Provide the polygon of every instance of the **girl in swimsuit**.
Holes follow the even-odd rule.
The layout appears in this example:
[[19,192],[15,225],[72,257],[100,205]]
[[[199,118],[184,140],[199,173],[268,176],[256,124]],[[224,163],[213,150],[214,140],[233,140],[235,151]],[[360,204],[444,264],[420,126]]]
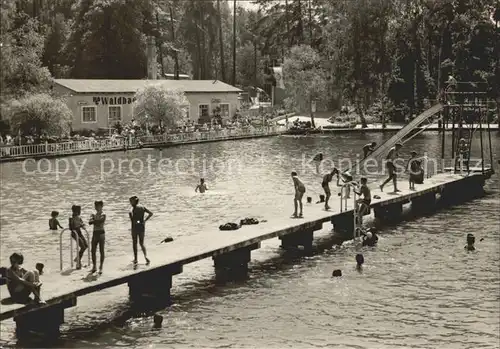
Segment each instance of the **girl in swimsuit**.
[[72,209],[73,215],[69,219],[69,229],[71,230],[71,234],[72,238],[78,242],[80,248],[79,253],[76,259],[77,264],[75,269],[81,269],[81,260],[85,251],[88,247],[88,243],[82,233],[81,229],[84,225],[83,221],[80,216],[81,212],[81,206],[72,205]]

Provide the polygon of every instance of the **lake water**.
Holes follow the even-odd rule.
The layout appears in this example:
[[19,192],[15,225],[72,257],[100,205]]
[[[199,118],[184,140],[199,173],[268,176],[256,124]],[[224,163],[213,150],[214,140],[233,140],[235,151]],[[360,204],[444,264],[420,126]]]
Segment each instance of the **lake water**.
[[[500,239],[499,224],[500,178],[496,173],[486,186],[488,194],[484,198],[383,229],[378,247],[360,249],[348,243],[337,249],[328,249],[310,258],[291,258],[283,255],[277,239],[262,243],[261,249],[252,252],[251,278],[243,283],[215,286],[211,259],[185,266],[183,274],[174,277],[173,306],[158,312],[165,317],[162,330],[152,330],[152,316],[128,316],[127,287],[121,286],[78,299],[78,306],[67,310],[60,347],[269,348],[499,348],[500,334]],[[297,170],[307,187],[307,195],[315,198],[321,193],[320,176],[304,164],[321,150],[327,158],[354,157],[365,143],[373,140],[380,143],[391,135],[336,134],[325,136],[268,138],[183,146],[161,150],[145,149],[135,151],[77,156],[64,159],[71,162],[66,175],[63,159],[59,159],[59,175],[48,170],[56,165],[56,159],[41,163],[38,170],[36,164],[8,163],[1,165],[1,255],[3,265],[14,250],[24,252],[27,266],[39,261],[45,262],[47,271],[59,269],[58,235],[47,231],[51,210],[60,211],[60,222],[66,227],[72,204],[81,204],[85,221],[92,212],[94,200],[104,199],[107,216],[107,256],[123,255],[124,265],[132,260],[128,222],[128,197],[136,194],[155,215],[148,224],[147,241],[149,248],[162,248],[155,244],[168,235],[176,237],[203,233],[204,228],[247,216],[291,215],[293,209],[290,171]],[[402,155],[407,156],[412,149],[439,157],[441,141],[437,133],[428,132],[417,137],[405,145]],[[13,345],[13,322],[7,321],[1,325],[1,345]],[[477,236],[476,253],[464,253],[465,235],[472,232]],[[354,255],[360,251],[365,255],[365,269],[361,275],[354,270]],[[210,190],[204,195],[195,195],[194,189],[201,175]],[[495,162],[500,153],[500,140],[496,132],[492,137]],[[325,224],[319,240],[327,240],[332,226]],[[331,271],[338,268],[343,270],[344,277],[331,279]],[[383,177],[372,174],[371,179]]]

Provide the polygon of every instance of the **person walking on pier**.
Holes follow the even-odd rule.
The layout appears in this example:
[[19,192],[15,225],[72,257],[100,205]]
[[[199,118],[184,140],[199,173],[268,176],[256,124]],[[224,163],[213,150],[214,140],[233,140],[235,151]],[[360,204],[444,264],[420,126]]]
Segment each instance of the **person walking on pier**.
[[[145,222],[150,219],[153,213],[143,206],[139,205],[138,206],[139,200],[137,196],[134,196],[129,199],[132,209],[129,213],[129,217],[131,221],[131,228],[133,247],[134,258],[133,263],[135,266],[138,262],[137,257],[137,243],[138,239],[143,253],[146,261],[146,265],[149,265],[150,261],[147,257],[147,253],[146,249],[144,245],[145,229]],[[149,214],[145,219],[144,217],[145,213]]]
[[[291,218],[302,218],[303,216],[303,206],[302,199],[306,189],[303,183],[298,177],[297,173],[296,172],[292,172],[291,174],[294,185],[295,190],[294,203],[294,213]],[[298,215],[298,206],[300,206],[300,212]]]
[[81,229],[85,227],[85,226],[80,216],[81,214],[81,206],[73,205],[72,208],[72,217],[69,218],[69,230],[70,228],[72,238],[76,240],[80,248],[78,256],[76,258],[76,269],[82,269],[81,260],[85,252],[88,248],[88,243],[82,233]]
[[394,192],[398,192],[401,191],[397,189],[397,176],[395,162],[398,157],[398,153],[401,148],[402,148],[402,144],[398,142],[395,146],[390,149],[388,154],[386,158],[386,167],[388,171],[389,175],[389,176],[380,186],[380,190],[383,191],[383,187],[389,182],[390,182],[392,179],[394,188]]
[[99,274],[102,274],[103,265],[105,257],[105,253],[104,249],[105,245],[105,232],[104,227],[106,216],[103,212],[103,201],[95,201],[94,205],[97,213],[91,215],[89,222],[89,224],[94,226],[92,239],[91,244],[91,250],[93,269],[92,267],[91,273],[95,273],[97,271],[96,264],[96,254],[97,246],[99,246],[100,257],[100,261]]
[[331,172],[323,176],[322,187],[325,193],[325,210],[329,210],[331,208],[328,204],[329,200],[331,196],[331,191],[329,187],[329,184],[332,180],[334,175],[339,175],[339,172],[337,168],[334,168]]
[[369,155],[374,151],[377,144],[376,142],[372,142],[363,146],[363,148],[364,158],[365,158]]
[[324,158],[322,153],[318,153],[313,159],[314,162],[316,167],[316,174],[319,174],[319,167]]

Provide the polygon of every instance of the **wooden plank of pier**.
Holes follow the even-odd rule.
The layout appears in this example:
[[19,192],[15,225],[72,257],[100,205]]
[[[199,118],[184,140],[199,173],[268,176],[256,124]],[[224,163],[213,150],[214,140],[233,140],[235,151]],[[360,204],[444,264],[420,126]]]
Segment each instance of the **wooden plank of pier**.
[[[256,225],[246,226],[234,231],[220,231],[217,226],[206,230],[202,233],[179,238],[174,241],[155,248],[149,247],[148,254],[152,264],[147,267],[141,264],[136,271],[128,261],[129,256],[118,256],[106,258],[104,272],[101,276],[89,275],[89,268],[63,272],[69,275],[62,275],[58,272],[47,273],[42,276],[42,296],[47,303],[46,305],[27,305],[19,304],[1,305],[0,321],[43,307],[126,283],[135,275],[167,266],[180,266],[213,256],[219,255],[269,239],[294,233],[305,231],[325,222],[330,222],[332,217],[340,215],[340,198],[334,194],[330,201],[331,210],[325,212],[323,204],[304,205],[304,219],[293,219],[288,216],[280,217],[266,217],[267,222]],[[372,190],[372,195],[378,195],[381,199],[373,199],[371,207],[400,202],[407,202],[412,198],[424,195],[430,192],[437,192],[445,186],[464,180],[464,175],[448,173],[442,173],[427,179],[424,184],[416,185],[416,190],[410,191],[407,187],[407,183],[401,183],[401,193],[392,193],[387,191],[391,190],[392,184],[387,185],[385,193],[377,189]],[[9,296],[6,286],[0,286],[0,296],[2,300]],[[353,210],[353,199],[349,199],[348,204],[348,212]],[[290,203],[292,207],[292,197]],[[66,251],[65,255],[70,254]]]

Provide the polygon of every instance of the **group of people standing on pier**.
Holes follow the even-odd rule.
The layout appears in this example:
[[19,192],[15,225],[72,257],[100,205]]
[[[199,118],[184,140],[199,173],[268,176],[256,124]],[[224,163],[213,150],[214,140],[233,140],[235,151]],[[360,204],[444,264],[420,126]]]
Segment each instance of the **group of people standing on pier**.
[[[334,167],[331,171],[323,176],[321,185],[325,195],[320,195],[320,201],[317,203],[324,203],[325,211],[330,209],[329,202],[331,195],[331,191],[329,185],[335,176],[337,177],[337,186],[342,188],[339,196],[343,195],[344,198],[350,198],[351,186],[356,194],[360,196],[356,203],[357,216],[361,219],[369,211],[372,197],[370,188],[368,186],[368,181],[366,177],[361,177],[358,183],[348,171],[342,171]],[[403,146],[401,143],[397,143],[394,147],[390,148],[385,159],[385,166],[388,172],[388,177],[379,187],[382,192],[385,185],[391,181],[393,182],[394,192],[401,192],[397,187],[397,176],[398,172],[396,162],[399,157],[399,152]],[[411,156],[406,165],[405,171],[409,173],[409,190],[415,190],[415,184],[423,184],[424,172],[421,159],[416,151],[412,151]],[[295,190],[294,201],[294,212],[291,218],[303,218],[303,205],[302,200],[306,190],[304,183],[299,178],[297,172],[292,172],[291,175]],[[365,159],[374,151],[377,144],[375,141],[367,144],[362,148]],[[316,165],[316,173],[319,173],[319,168],[324,158],[321,152],[312,159]]]

